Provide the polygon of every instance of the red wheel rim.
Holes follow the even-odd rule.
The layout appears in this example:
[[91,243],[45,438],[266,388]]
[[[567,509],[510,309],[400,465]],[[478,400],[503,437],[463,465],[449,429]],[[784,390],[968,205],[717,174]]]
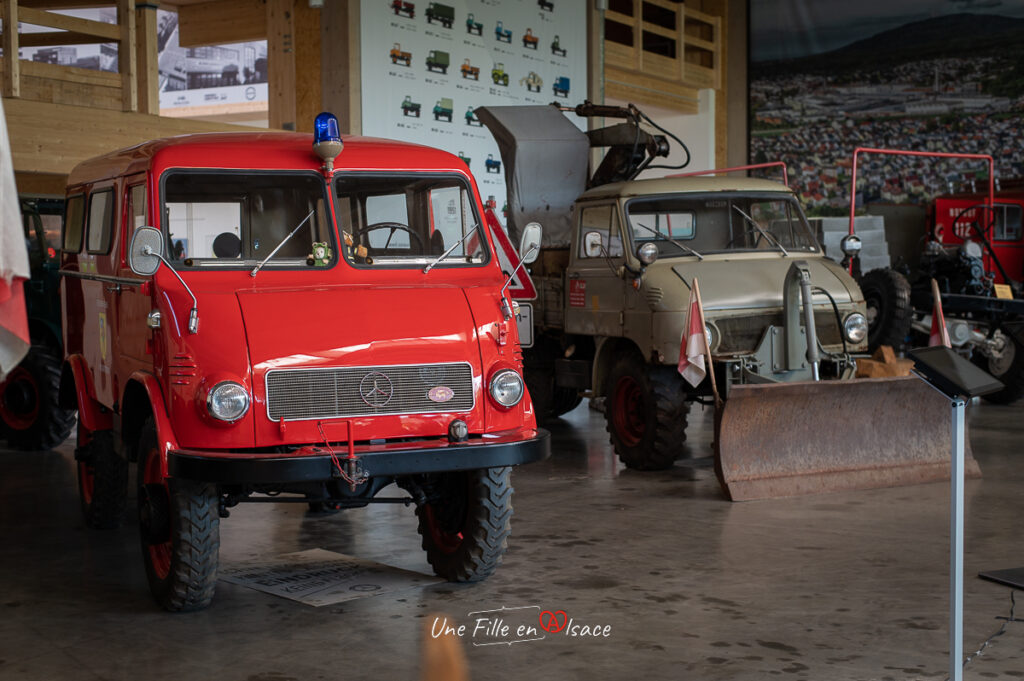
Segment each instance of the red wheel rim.
[[37,383],[31,372],[19,366],[12,371],[0,386],[0,416],[10,429],[19,430],[26,430],[34,425],[39,413],[39,391]]
[[[172,545],[170,540],[162,543],[150,544],[146,547],[150,564],[156,576],[160,579],[166,579],[170,572]],[[160,485],[166,489],[166,482],[162,475],[159,456],[155,448],[146,453],[145,459],[144,480],[145,485]]]
[[427,524],[433,543],[443,552],[449,554],[454,553],[459,547],[463,541],[464,537],[462,532],[450,533],[441,528],[432,506],[428,504],[424,506],[424,512]]
[[639,382],[630,376],[623,376],[618,381],[614,390],[612,404],[612,417],[615,430],[620,440],[627,446],[636,446],[643,438],[645,427],[642,411],[642,390]]

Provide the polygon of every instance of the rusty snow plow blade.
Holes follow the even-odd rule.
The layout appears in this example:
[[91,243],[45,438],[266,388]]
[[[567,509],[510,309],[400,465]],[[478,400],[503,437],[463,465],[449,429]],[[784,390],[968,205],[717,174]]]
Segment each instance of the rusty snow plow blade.
[[[948,480],[950,475],[951,429],[951,407],[949,401],[915,377],[847,380],[733,386],[724,407],[716,435],[716,472],[727,497],[734,501],[816,494],[840,490],[888,487]],[[980,470],[968,446],[965,470],[967,477],[980,477]]]

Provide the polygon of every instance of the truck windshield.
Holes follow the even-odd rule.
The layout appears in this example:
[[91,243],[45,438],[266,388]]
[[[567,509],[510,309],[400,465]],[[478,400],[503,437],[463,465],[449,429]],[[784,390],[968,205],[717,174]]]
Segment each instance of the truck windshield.
[[[685,194],[633,199],[625,207],[635,246],[649,241],[656,243],[661,257],[693,255],[679,245],[684,245],[702,254],[730,251],[749,251],[762,250],[780,252],[817,252],[818,245],[796,200],[793,196],[763,193],[745,193]],[[671,240],[652,232],[656,230]]]
[[[334,262],[335,244],[327,209],[325,187],[322,177],[316,173],[207,171],[203,170],[175,170],[165,176],[163,191],[163,215],[169,259],[186,267],[251,268],[265,259],[283,241],[283,245],[265,265],[267,269],[284,267],[299,268],[328,267]],[[307,216],[311,216],[290,239],[284,240]]]
[[335,178],[336,208],[340,231],[345,243],[344,252],[347,259],[357,266],[423,267],[433,262],[453,245],[461,241],[436,267],[467,266],[481,265],[488,260],[487,241],[481,228],[472,193],[460,175],[376,174],[339,174]]

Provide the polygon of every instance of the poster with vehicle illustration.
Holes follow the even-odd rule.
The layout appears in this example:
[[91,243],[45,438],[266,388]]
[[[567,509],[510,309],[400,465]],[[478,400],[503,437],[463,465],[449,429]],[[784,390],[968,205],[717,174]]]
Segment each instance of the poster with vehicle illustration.
[[[483,196],[496,196],[499,209],[505,202],[505,177],[497,145],[489,131],[471,113],[479,106],[550,104],[554,99],[569,107],[586,99],[586,5],[584,0],[466,0],[395,2],[391,0],[360,0],[361,22],[362,134],[404,140],[437,147],[469,159],[490,159],[472,168]],[[573,120],[584,130],[584,119]]]

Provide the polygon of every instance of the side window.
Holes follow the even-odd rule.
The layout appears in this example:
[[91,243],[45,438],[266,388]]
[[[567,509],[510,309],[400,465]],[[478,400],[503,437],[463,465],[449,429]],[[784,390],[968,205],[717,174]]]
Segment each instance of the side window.
[[64,225],[63,244],[63,251],[69,253],[77,253],[81,250],[84,219],[84,196],[80,194],[68,198],[66,206]]
[[113,190],[106,190],[89,195],[89,211],[87,227],[87,253],[104,254],[109,252],[114,217],[113,204]]
[[601,236],[601,241],[604,252],[600,257],[619,257],[623,255],[623,246],[621,234],[619,229],[617,212],[613,204],[584,208],[580,218],[578,258],[588,258],[585,245],[586,234],[590,232],[598,232]]
[[129,213],[131,216],[131,221],[129,238],[134,231],[145,224],[147,214],[145,201],[146,197],[144,184],[138,184],[129,187],[129,196],[130,204]]
[[1003,241],[1016,241],[1020,240],[1022,232],[1022,207],[1019,205],[995,205],[995,219],[994,240]]

